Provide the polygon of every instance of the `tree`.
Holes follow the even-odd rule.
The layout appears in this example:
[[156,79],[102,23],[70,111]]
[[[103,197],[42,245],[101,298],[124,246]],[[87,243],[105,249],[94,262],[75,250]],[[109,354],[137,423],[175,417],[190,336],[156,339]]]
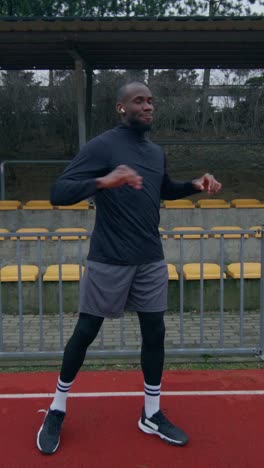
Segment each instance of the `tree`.
[[5,16],[55,16],[61,14],[63,11],[63,0],[0,0],[0,15]]
[[94,0],[67,0],[63,2],[63,16],[72,16],[95,17],[117,16],[122,16],[126,10],[126,9],[130,9],[130,2],[126,1],[114,0],[100,0],[102,1]]
[[34,131],[38,126],[41,105],[39,87],[39,83],[34,82],[33,72],[16,71],[4,72],[2,75],[3,86],[1,87],[0,98],[0,126],[1,142],[9,148],[15,149],[19,149],[23,143],[32,140]]
[[173,10],[173,6],[176,2],[165,0],[139,0],[133,3],[131,10],[135,16],[143,16],[156,17],[170,15],[174,14]]
[[177,132],[180,134],[189,131],[196,130],[196,119],[198,112],[198,105],[196,101],[196,94],[194,89],[194,85],[198,74],[194,71],[186,70],[164,70],[154,73],[151,87],[155,98],[155,104],[156,112],[153,130],[160,135],[169,137]]
[[259,75],[254,77],[248,78],[245,84],[246,88],[246,92],[242,100],[237,103],[233,110],[233,112],[237,115],[239,120],[243,126],[244,131],[252,137],[262,137],[264,129],[264,76],[263,71],[259,71]]
[[[220,15],[230,16],[246,14],[251,14],[251,6],[255,4],[257,0],[231,0],[233,1],[225,0],[207,0],[204,2],[192,0],[186,0],[185,5],[187,9],[196,9],[196,11],[202,10],[200,11],[203,13],[207,11],[209,17],[222,16]],[[208,100],[208,93],[210,85],[210,78],[211,70],[205,68],[203,78],[203,88],[201,98],[201,116],[202,114],[201,127],[202,133],[204,132],[208,118],[209,103]]]
[[65,154],[73,154],[76,150],[78,146],[78,137],[76,95],[75,91],[74,74],[70,71],[58,71],[53,73],[52,86],[50,82],[47,104],[45,108],[47,126],[49,130],[49,135],[53,137],[55,141],[62,141]]

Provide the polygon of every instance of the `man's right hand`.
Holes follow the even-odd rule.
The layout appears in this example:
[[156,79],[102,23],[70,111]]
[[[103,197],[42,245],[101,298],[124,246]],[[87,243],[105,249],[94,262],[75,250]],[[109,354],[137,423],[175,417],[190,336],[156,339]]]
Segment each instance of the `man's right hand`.
[[126,184],[136,189],[142,189],[142,181],[143,181],[142,177],[138,175],[138,173],[129,167],[125,165],[120,165],[115,168],[112,172],[103,177],[96,179],[96,185],[98,189],[105,189],[116,188],[122,186]]

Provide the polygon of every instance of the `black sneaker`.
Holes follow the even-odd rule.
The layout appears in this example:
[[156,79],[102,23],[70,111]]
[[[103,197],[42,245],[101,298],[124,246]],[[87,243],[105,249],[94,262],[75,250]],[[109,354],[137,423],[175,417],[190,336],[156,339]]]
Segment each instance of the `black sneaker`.
[[156,413],[150,418],[147,418],[143,407],[141,418],[138,423],[139,428],[144,432],[148,434],[152,434],[157,435],[169,443],[175,445],[180,446],[185,446],[188,442],[188,436],[179,428],[173,425],[164,415],[160,410]]
[[62,424],[65,416],[64,412],[57,410],[51,410],[49,409],[46,413],[44,421],[38,432],[36,441],[38,449],[45,454],[52,454],[58,449],[60,441],[60,433]]

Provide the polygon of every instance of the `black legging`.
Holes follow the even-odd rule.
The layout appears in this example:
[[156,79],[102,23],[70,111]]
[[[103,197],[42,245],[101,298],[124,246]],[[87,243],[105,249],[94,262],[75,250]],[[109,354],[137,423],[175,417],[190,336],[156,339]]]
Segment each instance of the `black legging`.
[[89,346],[95,339],[103,322],[104,318],[87,314],[81,313],[78,320],[73,333],[65,348],[62,365],[60,376],[60,379],[64,382],[72,382],[82,365],[84,361],[87,349]]
[[[141,360],[141,365],[145,382],[150,385],[160,385],[164,362],[164,338],[165,334],[164,317],[164,312],[158,312],[152,313],[140,312],[138,314],[142,337]],[[65,348],[60,376],[60,379],[64,382],[72,382],[76,376],[84,361],[87,349],[96,337],[105,318],[81,313],[73,333]]]
[[165,335],[164,312],[157,312],[153,313],[143,312],[138,313],[142,337],[141,358],[141,365],[145,382],[149,385],[160,385],[164,362],[164,339]]

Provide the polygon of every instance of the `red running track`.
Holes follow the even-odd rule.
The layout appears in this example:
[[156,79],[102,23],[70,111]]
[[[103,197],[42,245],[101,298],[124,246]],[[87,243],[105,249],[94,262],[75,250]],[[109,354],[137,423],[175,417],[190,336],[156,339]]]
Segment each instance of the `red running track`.
[[[101,397],[69,398],[68,403],[68,412],[64,424],[60,447],[57,453],[51,456],[44,456],[36,448],[35,437],[43,418],[43,413],[38,413],[39,409],[48,407],[52,398],[7,398],[12,394],[42,393],[54,392],[58,373],[34,373],[0,374],[0,424],[1,468],[31,468],[52,467],[89,468],[263,468],[263,433],[264,395],[190,395],[162,396],[161,402],[167,416],[190,435],[190,443],[185,447],[177,447],[169,445],[157,437],[144,434],[136,426],[142,408],[143,396]],[[264,374],[262,370],[244,371],[168,371],[164,373],[163,384],[163,391],[244,391],[264,390]],[[83,392],[142,392],[142,373],[135,371],[81,372],[72,388],[72,393]]]

